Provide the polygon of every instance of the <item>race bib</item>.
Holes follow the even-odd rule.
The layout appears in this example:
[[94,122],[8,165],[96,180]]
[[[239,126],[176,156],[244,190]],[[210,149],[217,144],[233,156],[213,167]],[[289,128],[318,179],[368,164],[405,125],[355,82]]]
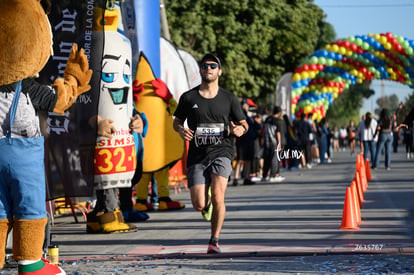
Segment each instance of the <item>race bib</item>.
[[220,144],[222,141],[224,137],[224,124],[222,123],[209,123],[207,124],[199,124],[196,129],[195,134],[195,143],[197,147],[201,146],[212,145]]

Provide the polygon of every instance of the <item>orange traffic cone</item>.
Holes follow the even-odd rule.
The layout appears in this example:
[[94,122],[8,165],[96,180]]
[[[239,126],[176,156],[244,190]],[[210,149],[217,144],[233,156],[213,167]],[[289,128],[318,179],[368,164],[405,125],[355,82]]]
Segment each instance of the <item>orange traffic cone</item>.
[[356,170],[359,170],[361,166],[361,154],[359,154],[357,155],[356,164]]
[[360,173],[362,188],[363,186],[363,191],[366,192],[368,187],[368,185],[366,175],[365,162],[364,164],[363,158],[361,158],[360,167],[359,173]]
[[340,229],[359,229],[358,224],[356,219],[354,203],[352,201],[352,194],[351,187],[347,187],[345,196],[343,212],[342,223],[340,227]]
[[356,186],[356,182],[354,181],[352,181],[351,185],[352,197],[352,201],[354,205],[355,210],[356,218],[358,224],[362,223],[360,207],[359,201],[357,188]]
[[371,181],[372,180],[372,176],[370,166],[369,159],[366,159],[365,165],[366,173],[367,181]]
[[355,175],[354,180],[356,183],[357,191],[359,200],[360,208],[362,208],[362,203],[365,202],[364,198],[363,189],[360,178],[359,172],[356,172]]

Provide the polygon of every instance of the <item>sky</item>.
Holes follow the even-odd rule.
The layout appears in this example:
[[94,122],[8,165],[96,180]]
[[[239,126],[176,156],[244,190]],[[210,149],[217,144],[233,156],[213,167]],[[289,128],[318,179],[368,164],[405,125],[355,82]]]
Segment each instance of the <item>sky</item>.
[[[327,16],[325,20],[333,26],[338,39],[345,38],[357,35],[362,35],[391,32],[391,33],[403,36],[410,39],[414,39],[414,26],[411,20],[414,13],[414,0],[314,0],[315,4],[322,8]],[[407,96],[412,93],[413,89],[399,83],[391,81],[384,81],[376,80],[371,84],[371,89],[375,91],[375,95],[364,101],[361,113],[369,111],[373,112],[377,106],[376,101],[383,93],[386,97],[395,93],[403,103]]]

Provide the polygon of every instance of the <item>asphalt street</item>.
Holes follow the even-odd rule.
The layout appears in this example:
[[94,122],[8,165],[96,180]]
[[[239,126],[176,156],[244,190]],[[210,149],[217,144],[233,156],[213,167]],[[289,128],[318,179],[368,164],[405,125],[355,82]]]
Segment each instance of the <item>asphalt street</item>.
[[[400,147],[399,152],[392,155],[391,171],[385,170],[383,161],[380,168],[372,171],[373,179],[369,181],[361,211],[361,223],[358,230],[340,230],[342,219],[346,188],[351,186],[356,167],[356,156],[347,151],[333,153],[332,163],[317,165],[310,169],[302,169],[298,171],[282,171],[287,180],[277,183],[261,182],[251,185],[228,186],[226,196],[227,214],[220,240],[220,245],[223,253],[216,255],[206,254],[207,244],[210,236],[209,224],[202,219],[200,214],[192,209],[188,190],[182,184],[180,190],[171,187],[171,197],[186,203],[186,209],[166,212],[158,211],[149,212],[150,220],[136,224],[139,228],[138,232],[118,234],[87,234],[85,220],[78,214],[78,224],[70,214],[55,217],[52,229],[52,243],[58,244],[60,249],[60,263],[68,274],[261,274],[414,274],[414,159],[407,160],[404,148]],[[16,274],[11,267],[6,267],[0,274]]]

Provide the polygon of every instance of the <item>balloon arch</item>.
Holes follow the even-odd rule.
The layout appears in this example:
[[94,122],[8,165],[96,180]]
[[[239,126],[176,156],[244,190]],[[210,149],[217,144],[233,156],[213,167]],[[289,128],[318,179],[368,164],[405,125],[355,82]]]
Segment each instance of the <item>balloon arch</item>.
[[292,76],[292,110],[297,118],[303,113],[314,113],[313,118],[319,120],[324,117],[329,106],[344,90],[355,84],[375,79],[380,79],[396,81],[414,88],[414,41],[389,32],[378,34],[371,34],[351,37],[328,44],[322,49],[316,51],[306,59],[302,65],[296,68]]

